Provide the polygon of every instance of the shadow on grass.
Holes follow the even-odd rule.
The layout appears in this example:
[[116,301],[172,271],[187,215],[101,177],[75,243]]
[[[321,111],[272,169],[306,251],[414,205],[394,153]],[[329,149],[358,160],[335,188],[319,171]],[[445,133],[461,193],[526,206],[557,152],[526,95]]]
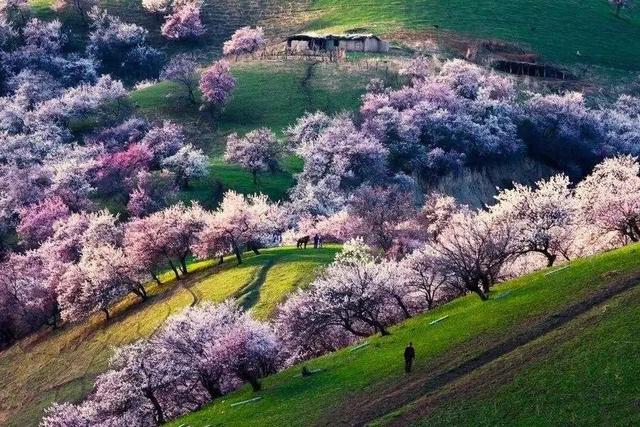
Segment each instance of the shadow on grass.
[[247,311],[257,304],[260,298],[260,290],[263,284],[265,283],[268,272],[274,264],[274,260],[270,259],[260,268],[254,278],[246,285],[235,293],[234,296],[239,306],[243,308],[244,311]]

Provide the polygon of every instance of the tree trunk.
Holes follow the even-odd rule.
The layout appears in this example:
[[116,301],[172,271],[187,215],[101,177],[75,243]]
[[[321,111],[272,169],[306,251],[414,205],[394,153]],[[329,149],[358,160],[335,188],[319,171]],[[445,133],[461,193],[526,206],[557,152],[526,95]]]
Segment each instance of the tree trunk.
[[224,262],[224,256],[222,255],[220,255],[218,265],[222,265]]
[[343,324],[343,327],[349,332],[350,332],[355,335],[364,338],[369,337],[370,334],[363,332],[357,331],[354,329],[349,325],[347,325]]
[[639,241],[640,235],[640,229],[635,221],[630,222],[630,238],[635,242]]
[[411,318],[411,315],[408,310],[406,306],[400,297],[397,296],[393,298],[395,298],[405,317],[405,319],[407,319]]
[[102,308],[101,310],[105,315],[105,320],[108,322],[110,319],[110,314],[108,310],[108,308]]
[[150,391],[150,390],[146,389],[144,391],[144,395],[149,399],[153,406],[156,414],[156,419],[158,423],[159,424],[163,424],[165,423],[165,419],[162,408],[154,394]]
[[147,294],[145,289],[143,285],[141,284],[136,284],[132,290],[133,293],[139,297],[144,302],[147,298]]
[[258,247],[253,243],[249,243],[249,249],[253,251],[255,255],[260,255],[260,253]]
[[432,298],[428,297],[426,299],[427,305],[427,309],[430,310],[434,307],[433,306],[434,300]]
[[169,257],[167,255],[167,259],[169,264],[175,275],[175,277],[177,280],[181,279],[181,277],[177,269]]
[[482,301],[486,301],[488,300],[488,296],[487,293],[484,292],[481,287],[477,286],[470,290],[478,295]]
[[233,247],[233,251],[236,257],[237,261],[238,264],[242,264],[242,254],[239,248],[235,245]]
[[550,252],[543,252],[543,253],[547,259],[547,267],[552,267],[555,262],[557,255],[553,254],[548,253]]
[[378,332],[383,336],[387,336],[391,334],[386,330],[386,328],[380,322],[373,320],[367,320],[361,319],[370,325]]
[[487,296],[488,296],[490,289],[491,284],[491,280],[489,278],[485,277],[484,277],[482,278],[481,279],[481,289],[483,293]]
[[180,268],[183,275],[187,275],[187,274],[186,255],[185,255],[181,257],[179,261],[180,263]]
[[207,391],[211,399],[213,400],[223,395],[216,381],[211,381],[206,374],[200,374],[201,383]]
[[162,285],[162,283],[157,276],[153,271],[150,271],[150,273],[155,282],[159,285]]
[[257,171],[255,170],[252,171],[253,180],[253,184],[256,185],[257,185]]
[[248,382],[251,386],[253,391],[257,392],[261,390],[261,384],[257,377],[255,376],[244,372],[242,373],[241,374],[241,378]]

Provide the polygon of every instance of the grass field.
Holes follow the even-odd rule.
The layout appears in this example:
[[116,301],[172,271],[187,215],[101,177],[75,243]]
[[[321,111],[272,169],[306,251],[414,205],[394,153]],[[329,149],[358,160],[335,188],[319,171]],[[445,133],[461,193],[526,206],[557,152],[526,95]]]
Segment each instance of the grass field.
[[[550,274],[543,271],[501,284],[493,291],[491,300],[483,303],[475,296],[465,297],[392,328],[390,337],[370,337],[367,345],[358,349],[347,349],[307,362],[309,368],[326,370],[309,378],[299,377],[300,365],[265,379],[260,400],[249,404],[231,407],[233,403],[251,398],[255,395],[246,387],[200,410],[175,421],[172,425],[204,426],[209,425],[239,426],[254,425],[311,425],[318,423],[364,422],[367,418],[356,418],[368,411],[377,417],[388,413],[421,396],[421,390],[432,378],[478,356],[500,343],[525,333],[540,322],[552,320],[556,313],[607,288],[615,280],[631,273],[635,278],[640,272],[640,247],[635,245],[593,257],[572,262],[569,267]],[[514,401],[511,407],[515,411],[522,409],[546,411],[545,399],[552,399],[556,389],[549,389],[532,402],[525,398],[526,389],[522,386],[520,404]],[[402,351],[408,341],[413,341],[417,355],[416,368],[411,376],[405,376],[402,367]],[[595,377],[610,375],[600,369],[599,363],[608,356],[606,352],[591,359],[576,353],[588,375]],[[565,398],[578,390],[572,389],[587,381],[586,377],[581,380],[566,379],[554,405],[567,409],[571,402]],[[590,401],[594,406],[588,414],[617,409],[606,407],[607,398]],[[628,408],[620,408],[619,412],[610,412],[610,419],[627,420]],[[494,406],[484,407],[481,402],[469,403],[469,410],[490,412]],[[640,368],[640,360],[631,356],[627,361],[633,370]],[[626,381],[637,389],[638,378],[626,376]],[[566,354],[580,341],[577,337],[572,343],[567,341]],[[604,344],[592,347],[595,353],[607,348]],[[500,395],[505,400],[511,399],[505,388]],[[494,425],[500,422],[484,424],[477,417],[475,425]],[[626,330],[612,339],[625,339]],[[593,330],[592,334],[605,334],[608,330]],[[574,425],[583,424],[578,416]],[[553,375],[551,366],[545,375]],[[430,323],[446,316],[441,322]],[[639,419],[636,410],[635,423]],[[446,422],[446,413],[441,419]]]
[[[637,326],[640,321],[640,289],[634,289],[596,308],[565,327],[476,372],[456,387],[456,397],[448,399],[443,406],[420,420],[419,425],[431,426],[523,425],[637,425],[640,417],[638,413],[638,370],[640,366],[640,344],[637,333]],[[464,388],[473,392],[460,393]]]
[[540,54],[548,61],[568,65],[581,63],[636,71],[640,69],[640,15],[637,10],[633,13],[623,12],[618,19],[606,0],[585,1],[581,0],[517,0],[508,2],[493,0],[451,0],[447,1],[427,0],[392,1],[386,0],[313,0],[309,8],[310,21],[306,24],[307,28],[316,30],[339,31],[354,29],[391,35],[400,30],[428,31],[431,36],[446,38],[453,34],[482,38],[500,39],[517,43],[527,47]]
[[[143,304],[137,304],[133,298],[124,301],[114,309],[114,319],[105,325],[102,317],[97,316],[84,323],[65,327],[57,331],[46,333],[20,343],[0,354],[0,426],[36,426],[44,408],[54,401],[68,400],[77,401],[89,392],[96,375],[105,370],[112,348],[151,335],[169,315],[191,304],[207,301],[220,301],[230,298],[238,298],[240,304],[260,318],[267,318],[290,291],[311,281],[319,267],[332,261],[340,247],[328,246],[324,249],[303,251],[288,247],[263,250],[260,256],[247,254],[246,262],[237,267],[232,260],[221,267],[212,267],[211,260],[190,265],[192,276],[181,282],[169,282],[161,287],[149,286],[150,300]],[[251,283],[252,289],[245,289]],[[163,279],[168,280],[168,273]]]

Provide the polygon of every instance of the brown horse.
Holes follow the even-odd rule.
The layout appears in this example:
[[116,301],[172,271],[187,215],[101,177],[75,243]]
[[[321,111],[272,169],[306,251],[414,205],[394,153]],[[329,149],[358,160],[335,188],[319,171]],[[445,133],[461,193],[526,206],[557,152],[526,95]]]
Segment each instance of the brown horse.
[[310,239],[310,235],[309,237],[308,235],[298,239],[296,247],[298,248],[302,248],[306,249],[308,243]]

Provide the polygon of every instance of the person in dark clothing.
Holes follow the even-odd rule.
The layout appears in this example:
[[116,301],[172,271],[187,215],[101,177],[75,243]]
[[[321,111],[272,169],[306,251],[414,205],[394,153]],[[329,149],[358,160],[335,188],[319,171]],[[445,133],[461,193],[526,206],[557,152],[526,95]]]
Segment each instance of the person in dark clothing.
[[318,234],[315,234],[314,239],[313,237],[314,247],[316,250],[318,247],[319,241],[320,239]]
[[405,366],[405,372],[408,373],[410,372],[412,368],[412,364],[415,357],[415,353],[414,346],[413,348],[411,341],[407,347],[406,347],[404,352]]

